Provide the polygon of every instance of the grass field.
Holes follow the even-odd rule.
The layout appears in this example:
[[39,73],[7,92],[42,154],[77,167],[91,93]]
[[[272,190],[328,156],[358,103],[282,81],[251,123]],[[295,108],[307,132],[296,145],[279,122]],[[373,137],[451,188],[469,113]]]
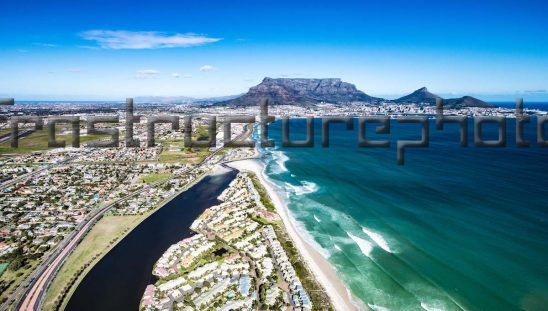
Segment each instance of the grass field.
[[[43,310],[54,310],[56,298],[61,294],[68,280],[72,278],[82,266],[93,261],[98,261],[101,256],[107,253],[110,248],[114,245],[114,241],[122,238],[130,229],[135,227],[147,215],[139,216],[106,216],[99,220],[78,246],[63,265],[47,292]],[[88,271],[92,266],[91,264],[79,277],[75,284],[71,288],[67,297],[69,297]],[[65,304],[68,300],[69,299],[65,299]]]
[[0,279],[5,284],[9,284],[5,291],[0,292],[1,301],[3,302],[5,298],[9,297],[17,286],[19,284],[30,275],[31,272],[35,269],[38,264],[38,260],[28,260],[26,265],[22,268],[16,271],[12,271],[7,269],[1,274]]
[[154,183],[163,180],[167,179],[170,175],[170,173],[168,172],[164,172],[160,173],[150,174],[142,178],[142,182],[149,184],[150,183]]
[[193,134],[193,139],[200,140],[208,140],[209,138],[209,127],[204,125],[202,125],[198,127]]
[[[19,144],[18,148],[12,148],[10,140],[0,143],[0,154],[25,154],[30,153],[35,151],[48,150],[48,138],[47,129],[36,131],[30,135],[19,139]],[[80,136],[80,144],[91,141],[99,139],[109,137],[106,135],[86,135],[84,136]],[[66,146],[70,146],[72,143],[72,135],[59,135],[60,134],[56,135],[56,140],[60,141],[64,140],[66,142]],[[59,126],[58,131],[62,128]]]
[[[191,148],[184,148],[183,142],[165,140],[161,142],[163,146],[163,148],[159,158],[159,161],[163,163],[197,163],[204,159],[209,153],[209,150],[206,148],[201,148],[194,150],[189,149]],[[170,151],[171,148],[174,151]]]
[[0,135],[2,135],[6,134],[11,133],[11,129],[9,128],[4,128],[0,129]]
[[267,210],[271,212],[276,212],[276,211],[275,207],[266,191],[266,190],[257,177],[254,173],[248,173],[249,176],[252,181],[253,185],[259,194],[261,201]]
[[0,277],[7,268],[8,266],[8,263],[0,263]]

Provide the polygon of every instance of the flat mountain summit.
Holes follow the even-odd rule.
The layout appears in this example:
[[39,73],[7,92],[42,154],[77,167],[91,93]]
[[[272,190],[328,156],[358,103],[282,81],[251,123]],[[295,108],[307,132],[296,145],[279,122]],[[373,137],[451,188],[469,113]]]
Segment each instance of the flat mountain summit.
[[[437,99],[441,97],[431,92],[425,87],[418,89],[410,94],[394,100],[390,100],[371,96],[357,89],[355,85],[344,81],[338,78],[311,79],[303,78],[273,78],[265,77],[261,83],[250,88],[248,92],[238,97],[217,102],[215,105],[238,107],[257,106],[261,99],[268,98],[271,105],[284,105],[311,106],[322,103],[327,103],[343,105],[350,103],[379,104],[384,102],[389,103],[435,105]],[[444,103],[447,108],[480,107],[496,107],[496,106],[470,96],[466,96],[459,98],[445,99]]]
[[382,101],[382,99],[370,96],[357,89],[355,85],[345,82],[337,78],[314,79],[296,78],[271,78],[267,77],[259,84],[250,88],[248,92],[241,97],[219,103],[219,104],[233,106],[256,106],[262,98],[268,98],[271,105],[276,105],[281,104],[307,106],[317,104],[323,102],[338,104],[353,102],[363,102],[374,103]]

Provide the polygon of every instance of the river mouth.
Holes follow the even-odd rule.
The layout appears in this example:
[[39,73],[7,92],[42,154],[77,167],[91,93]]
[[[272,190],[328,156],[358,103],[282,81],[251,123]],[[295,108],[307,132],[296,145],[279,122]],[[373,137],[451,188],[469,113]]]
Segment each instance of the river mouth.
[[179,195],[142,222],[123,239],[100,260],[83,279],[68,302],[66,310],[71,311],[104,310],[131,311],[138,310],[141,299],[147,285],[155,282],[156,278],[151,274],[154,264],[171,245],[194,234],[189,228],[193,221],[207,208],[219,203],[217,198],[238,173],[235,169],[208,176],[192,187]]

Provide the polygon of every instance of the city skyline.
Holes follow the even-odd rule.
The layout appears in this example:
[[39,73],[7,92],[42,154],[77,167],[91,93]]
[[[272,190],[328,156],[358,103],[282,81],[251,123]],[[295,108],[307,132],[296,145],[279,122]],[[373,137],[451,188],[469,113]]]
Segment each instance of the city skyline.
[[23,6],[7,3],[2,4],[4,13],[0,20],[0,36],[2,43],[0,61],[4,74],[0,79],[0,96],[26,100],[120,100],[126,97],[149,96],[175,96],[208,97],[241,94],[267,77],[338,78],[354,84],[361,90],[373,96],[397,98],[425,85],[433,92],[447,97],[470,95],[493,101],[510,101],[522,96],[526,101],[547,101],[548,42],[546,32],[548,4],[510,1],[476,3],[468,1],[448,5],[427,1],[417,4],[394,1],[381,4],[352,1],[339,2],[337,8],[322,0],[313,4],[298,4],[282,1],[249,4],[213,2],[207,4],[162,2],[153,4],[83,2],[77,7],[62,1],[45,4],[32,1]]

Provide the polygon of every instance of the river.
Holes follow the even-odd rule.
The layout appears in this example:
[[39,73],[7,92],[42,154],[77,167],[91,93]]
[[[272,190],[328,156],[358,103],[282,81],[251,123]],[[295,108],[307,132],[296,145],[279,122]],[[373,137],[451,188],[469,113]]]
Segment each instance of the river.
[[79,285],[69,301],[66,310],[71,311],[103,310],[132,311],[138,310],[140,301],[147,285],[155,282],[155,277],[151,274],[154,264],[171,245],[194,234],[189,228],[193,221],[207,208],[219,203],[217,198],[237,174],[235,170],[208,176],[192,187],[179,195],[140,224],[123,239],[96,264]]

